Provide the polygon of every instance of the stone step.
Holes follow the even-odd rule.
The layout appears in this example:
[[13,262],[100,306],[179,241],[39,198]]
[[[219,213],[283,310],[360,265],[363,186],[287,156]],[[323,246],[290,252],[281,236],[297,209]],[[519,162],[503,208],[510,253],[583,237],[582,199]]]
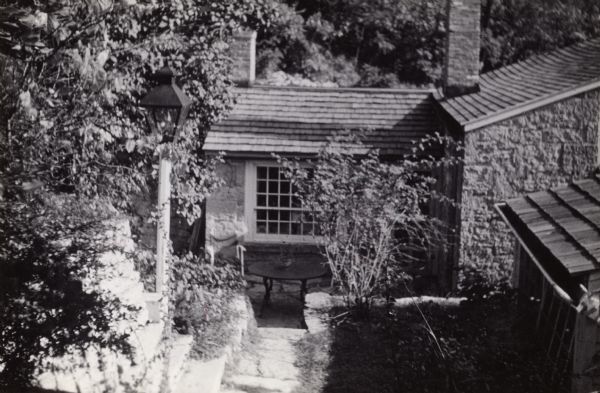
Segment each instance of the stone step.
[[148,314],[148,321],[152,323],[156,323],[161,321],[161,309],[164,309],[164,301],[163,297],[160,293],[152,292],[145,292],[142,294],[145,304],[145,308]]
[[208,361],[204,361],[196,359],[190,359],[185,362],[185,369],[182,376],[178,382],[176,388],[171,391],[178,393],[218,393],[219,391],[225,365],[226,358],[224,355],[218,358]]
[[290,393],[300,385],[299,381],[290,379],[286,380],[281,379],[247,375],[236,375],[229,378],[228,383],[238,389],[254,391],[280,393]]
[[148,363],[149,362],[159,355],[159,347],[161,342],[164,326],[164,322],[155,323],[150,323],[135,330],[132,334],[133,345],[138,349],[136,353],[136,362],[142,364]]
[[182,376],[185,369],[185,363],[188,359],[193,343],[193,335],[183,335],[175,334],[172,340],[172,345],[169,356],[168,378],[170,391],[175,392],[178,383]]
[[116,295],[121,301],[121,302],[128,305],[132,305],[136,307],[141,309],[141,308],[145,307],[146,303],[144,295],[144,290],[143,286],[140,282],[139,285],[133,285],[129,287],[124,289],[124,291]]
[[284,328],[273,328],[261,327],[257,329],[258,331],[258,336],[262,339],[281,339],[279,338],[295,341],[299,340],[306,333],[306,329]]
[[145,303],[145,301],[143,305],[140,309],[137,316],[136,321],[138,325],[139,326],[143,326],[149,323],[149,313]]
[[133,280],[122,277],[115,278],[102,282],[100,285],[101,288],[109,291],[120,298],[126,296],[131,297],[133,301],[136,297],[130,295],[140,294],[144,292],[144,288],[142,282],[138,280]]

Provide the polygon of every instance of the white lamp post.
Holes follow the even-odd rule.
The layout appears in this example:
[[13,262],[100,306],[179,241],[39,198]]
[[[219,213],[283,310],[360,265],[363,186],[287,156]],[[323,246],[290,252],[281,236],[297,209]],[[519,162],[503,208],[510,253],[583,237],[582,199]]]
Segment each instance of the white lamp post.
[[175,83],[175,76],[171,68],[165,66],[153,76],[158,85],[149,91],[141,101],[140,106],[148,109],[149,115],[147,117],[153,132],[158,133],[161,137],[159,175],[158,199],[159,219],[157,227],[157,255],[156,278],[156,292],[162,295],[167,278],[167,262],[170,224],[170,176],[172,165],[170,143],[175,141],[186,119],[192,102]]

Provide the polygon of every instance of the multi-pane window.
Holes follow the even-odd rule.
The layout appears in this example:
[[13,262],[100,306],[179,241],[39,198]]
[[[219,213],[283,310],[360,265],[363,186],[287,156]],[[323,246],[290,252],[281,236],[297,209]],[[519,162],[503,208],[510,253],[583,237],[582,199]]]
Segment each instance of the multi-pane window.
[[317,234],[318,227],[309,213],[302,209],[301,202],[295,195],[297,191],[280,167],[274,166],[256,166],[256,233],[265,235],[306,236]]

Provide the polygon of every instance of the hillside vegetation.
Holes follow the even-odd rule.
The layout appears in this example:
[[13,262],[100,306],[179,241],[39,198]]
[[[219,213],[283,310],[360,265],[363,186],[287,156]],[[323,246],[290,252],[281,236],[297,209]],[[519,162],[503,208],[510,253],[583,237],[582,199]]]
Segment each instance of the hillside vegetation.
[[[261,77],[267,78],[277,71],[298,75],[317,82],[334,82],[341,86],[367,86],[380,87],[436,84],[439,80],[443,61],[445,29],[444,25],[446,0],[271,0],[279,15],[271,24],[258,33],[258,69]],[[481,24],[482,34],[481,67],[482,73],[525,58],[532,54],[579,42],[587,38],[600,36],[600,3],[596,0],[482,0]]]

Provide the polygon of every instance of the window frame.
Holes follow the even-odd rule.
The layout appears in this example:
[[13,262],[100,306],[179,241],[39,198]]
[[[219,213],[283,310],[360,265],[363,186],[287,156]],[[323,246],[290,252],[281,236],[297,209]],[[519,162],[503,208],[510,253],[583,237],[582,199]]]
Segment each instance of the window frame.
[[316,244],[322,236],[306,235],[295,235],[289,234],[285,235],[279,234],[269,234],[257,233],[256,222],[257,224],[257,211],[259,207],[257,205],[257,167],[264,166],[282,168],[276,161],[268,161],[246,161],[245,167],[244,208],[244,217],[248,231],[245,237],[245,241],[271,243],[295,243]]

